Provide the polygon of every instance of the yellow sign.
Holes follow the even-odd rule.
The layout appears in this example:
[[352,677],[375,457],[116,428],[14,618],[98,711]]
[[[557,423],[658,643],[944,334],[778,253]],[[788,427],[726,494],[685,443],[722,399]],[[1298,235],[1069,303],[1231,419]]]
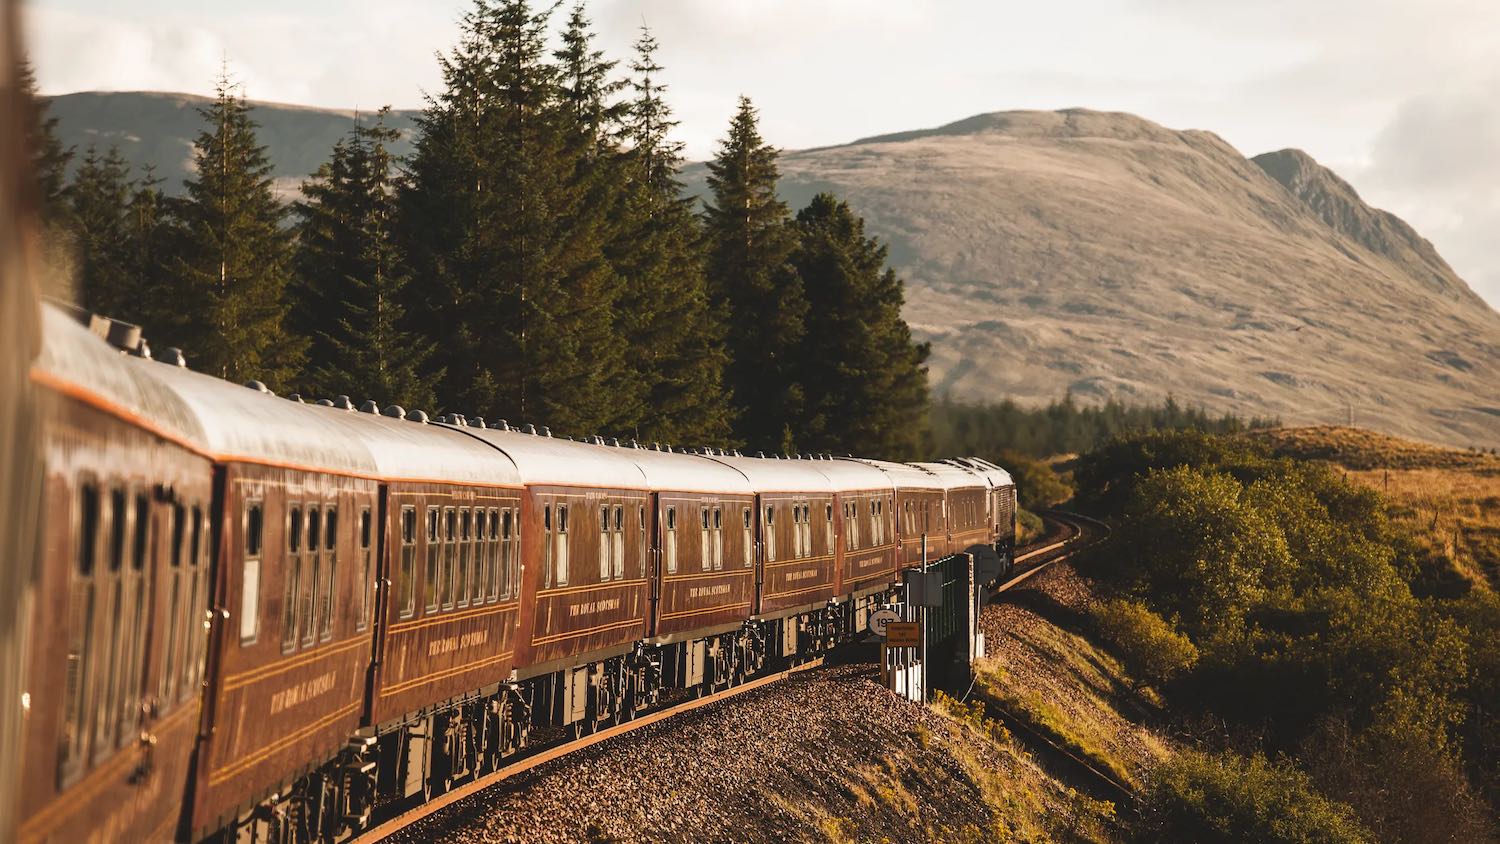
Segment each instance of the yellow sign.
[[921,625],[917,622],[890,622],[885,625],[886,644],[890,647],[917,647],[921,645]]

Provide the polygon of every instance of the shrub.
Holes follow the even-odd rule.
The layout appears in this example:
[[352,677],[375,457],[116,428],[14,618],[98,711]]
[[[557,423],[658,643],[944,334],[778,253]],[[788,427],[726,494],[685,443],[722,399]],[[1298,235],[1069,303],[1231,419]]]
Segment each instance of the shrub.
[[1326,798],[1315,789],[1307,775],[1288,764],[1275,764],[1260,756],[1245,757],[1232,753],[1208,754],[1188,750],[1157,768],[1145,798],[1143,816],[1138,838],[1142,841],[1178,841],[1211,844],[1218,842],[1257,842],[1264,844],[1314,844],[1374,841],[1373,835],[1359,823],[1350,807]]
[[1198,650],[1186,636],[1176,631],[1168,622],[1139,602],[1115,599],[1102,602],[1094,609],[1094,618],[1099,632],[1136,680],[1156,685],[1165,684],[1179,674],[1191,668],[1198,660]]
[[1045,531],[1045,525],[1040,517],[1026,509],[1017,509],[1017,543],[1028,542],[1040,537]]

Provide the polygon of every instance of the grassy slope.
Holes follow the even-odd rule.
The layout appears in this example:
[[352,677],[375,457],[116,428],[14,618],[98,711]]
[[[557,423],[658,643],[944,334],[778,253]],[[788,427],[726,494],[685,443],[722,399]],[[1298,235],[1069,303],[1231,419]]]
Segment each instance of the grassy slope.
[[1490,589],[1500,588],[1500,456],[1437,446],[1397,438],[1362,429],[1319,426],[1252,432],[1245,435],[1269,444],[1276,453],[1300,459],[1323,460],[1343,468],[1349,478],[1389,495],[1393,502],[1391,517],[1414,528],[1428,553],[1429,572],[1436,583]]

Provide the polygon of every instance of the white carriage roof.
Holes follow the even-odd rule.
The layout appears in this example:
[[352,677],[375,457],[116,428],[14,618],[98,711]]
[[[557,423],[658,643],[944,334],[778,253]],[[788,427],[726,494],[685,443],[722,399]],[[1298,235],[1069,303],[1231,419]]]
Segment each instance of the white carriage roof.
[[638,465],[630,459],[626,450],[563,439],[500,429],[438,425],[456,432],[467,434],[500,450],[513,462],[522,483],[529,485],[552,485],[590,487],[602,489],[643,489],[647,487],[646,476]]
[[635,447],[610,448],[633,461],[643,473],[647,484],[653,491],[676,491],[739,495],[753,495],[756,491],[744,473],[728,465],[698,454],[660,451]]
[[518,486],[522,481],[516,465],[507,454],[483,442],[442,425],[434,425],[334,407],[311,405],[313,411],[334,421],[363,443],[376,463],[380,477],[396,480],[419,481],[448,481],[457,483],[498,486]]
[[845,459],[831,459],[814,462],[815,467],[830,480],[836,490],[843,492],[874,490],[889,492],[894,490],[895,484],[892,477],[874,466],[864,462]]
[[149,373],[175,392],[192,410],[201,423],[203,447],[219,459],[235,462],[262,462],[321,471],[377,477],[380,466],[362,438],[334,415],[325,413],[320,409],[169,364],[140,361],[140,366],[149,368]]
[[911,464],[932,473],[937,477],[940,485],[949,490],[970,487],[979,487],[988,488],[989,484],[985,479],[973,470],[947,463],[935,462],[919,462]]
[[953,458],[950,462],[963,466],[981,475],[995,488],[1014,485],[1013,479],[1009,472],[993,463],[978,457]]
[[826,463],[808,459],[785,459],[719,455],[706,455],[704,459],[714,461],[733,468],[744,475],[756,493],[772,493],[800,492],[824,494],[836,491],[835,487],[820,469]]
[[196,414],[176,393],[150,374],[161,365],[148,360],[128,357],[58,308],[47,304],[42,310],[43,347],[33,370],[57,387],[87,393],[112,405],[114,409],[171,436],[193,443],[201,443],[205,436]]
[[836,458],[835,462],[860,463],[882,472],[897,489],[943,490],[947,487],[931,472],[910,464],[864,458]]

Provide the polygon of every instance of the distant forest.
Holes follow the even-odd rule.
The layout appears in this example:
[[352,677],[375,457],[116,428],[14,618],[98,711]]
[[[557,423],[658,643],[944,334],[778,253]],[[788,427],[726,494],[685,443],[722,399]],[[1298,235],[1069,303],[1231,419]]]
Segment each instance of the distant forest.
[[439,59],[444,84],[428,98],[410,156],[397,160],[383,110],[354,124],[290,207],[273,193],[270,163],[244,92],[223,74],[195,142],[193,174],[180,197],[167,196],[152,172],[132,173],[116,149],[64,149],[27,72],[33,106],[28,128],[50,247],[71,268],[77,302],[91,310],[141,325],[152,346],[181,348],[191,368],[239,382],[259,380],[276,392],[315,399],[344,394],[355,400],[549,427],[557,435],[607,435],[688,446],[737,446],[770,452],[850,452],[901,459],[917,457],[926,447],[926,345],[915,343],[902,317],[903,283],[886,264],[886,247],[865,233],[863,220],[835,196],[820,195],[795,213],[776,197],[778,151],[759,135],[757,110],[744,96],[709,166],[709,194],[701,209],[681,196],[682,153],[651,33],[643,26],[630,61],[622,64],[598,51],[582,5],[559,17],[553,4],[514,0],[477,0],[463,19],[459,42]]
[[964,404],[942,399],[931,407],[931,434],[936,453],[974,455],[993,458],[1009,451],[1036,458],[1087,452],[1116,436],[1154,430],[1193,430],[1208,433],[1232,433],[1248,429],[1280,426],[1280,420],[1269,418],[1244,418],[1228,414],[1213,416],[1201,407],[1184,406],[1170,396],[1160,405],[1137,405],[1111,401],[1099,406],[1080,406],[1069,394],[1043,408],[1028,409],[1008,400],[995,404]]

